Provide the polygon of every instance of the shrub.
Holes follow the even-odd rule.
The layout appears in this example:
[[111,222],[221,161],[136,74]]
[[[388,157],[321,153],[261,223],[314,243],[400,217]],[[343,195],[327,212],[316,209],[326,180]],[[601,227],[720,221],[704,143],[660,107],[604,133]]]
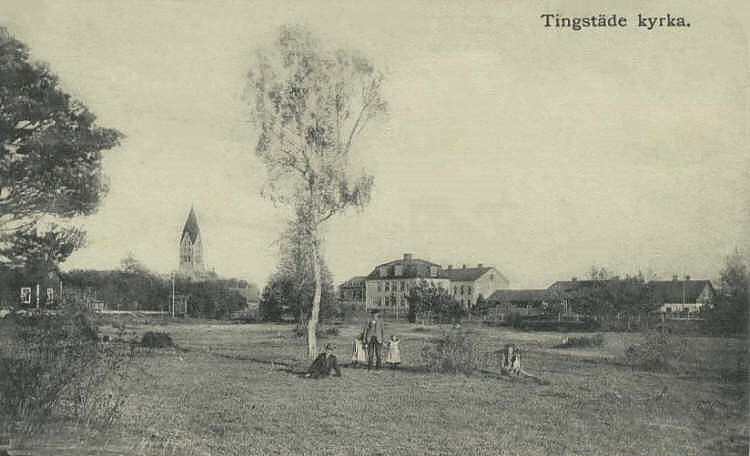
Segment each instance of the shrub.
[[446,333],[432,343],[425,346],[422,353],[422,359],[428,369],[433,372],[460,373],[470,374],[481,367],[482,358],[478,343],[468,332],[461,330],[454,330]]
[[3,339],[0,347],[0,434],[10,435],[19,440],[29,438],[51,418],[72,418],[81,423],[108,425],[116,419],[124,402],[124,370],[130,358],[122,346],[106,346],[98,342],[97,331],[89,312],[74,305],[66,305],[56,315],[43,315],[17,316],[2,321]]
[[151,331],[144,333],[139,344],[143,347],[154,348],[163,348],[174,347],[174,343],[168,333],[162,332],[156,332]]
[[599,334],[592,336],[568,337],[560,344],[554,346],[554,348],[561,348],[584,347],[596,347],[601,346],[605,343],[604,335]]
[[671,336],[660,333],[647,335],[643,343],[630,346],[626,351],[626,362],[633,367],[651,371],[670,370],[676,367],[676,363],[681,359],[683,350],[681,344]]

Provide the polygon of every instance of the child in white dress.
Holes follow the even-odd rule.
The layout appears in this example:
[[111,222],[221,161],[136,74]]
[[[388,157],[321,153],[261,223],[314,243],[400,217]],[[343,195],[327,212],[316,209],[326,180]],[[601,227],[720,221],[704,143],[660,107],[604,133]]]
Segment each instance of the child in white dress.
[[352,367],[358,367],[361,363],[362,365],[366,364],[367,360],[366,356],[367,356],[363,341],[361,335],[356,337],[353,343],[352,362]]
[[385,361],[392,368],[397,368],[401,364],[401,360],[399,344],[400,341],[396,335],[392,335],[388,345],[388,349]]

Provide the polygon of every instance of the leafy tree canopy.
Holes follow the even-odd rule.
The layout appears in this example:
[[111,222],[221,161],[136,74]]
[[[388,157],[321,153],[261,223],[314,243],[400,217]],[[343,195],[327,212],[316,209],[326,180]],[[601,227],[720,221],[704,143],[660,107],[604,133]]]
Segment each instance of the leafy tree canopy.
[[[17,265],[26,261],[21,248],[8,248],[14,244],[23,245],[35,237],[34,242],[45,240],[45,235],[38,232],[44,228],[37,223],[46,216],[67,218],[94,213],[107,188],[101,169],[102,151],[117,146],[122,135],[115,130],[96,126],[95,117],[81,102],[74,100],[60,88],[58,79],[44,63],[31,60],[26,46],[0,27],[0,226],[3,236],[5,262]],[[50,241],[57,246],[61,238],[73,239],[81,233],[55,224]],[[62,261],[74,250],[69,247],[80,245],[72,241],[52,256],[57,261]]]

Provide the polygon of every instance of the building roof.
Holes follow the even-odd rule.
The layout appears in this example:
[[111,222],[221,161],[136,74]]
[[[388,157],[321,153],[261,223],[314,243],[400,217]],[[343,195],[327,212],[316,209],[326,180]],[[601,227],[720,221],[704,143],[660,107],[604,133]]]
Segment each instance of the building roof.
[[200,230],[198,226],[197,219],[193,206],[192,205],[189,214],[184,226],[181,238],[182,239],[187,235],[189,236],[192,243],[194,243],[200,234]]
[[365,285],[366,276],[355,276],[342,283],[339,287],[348,288],[357,288],[364,287]]
[[572,280],[568,281],[557,281],[548,287],[547,290],[570,291],[577,290],[590,287],[602,283],[607,282],[607,280],[599,281],[601,280]]
[[453,281],[473,281],[479,279],[482,275],[495,268],[491,267],[477,267],[473,268],[466,268],[444,269],[440,272],[440,277],[447,278]]
[[[408,253],[403,258],[378,265],[373,270],[367,277],[368,280],[383,280],[397,278],[430,278],[430,267],[438,267],[438,276],[434,278],[440,278],[440,265],[425,260],[412,258]],[[395,276],[395,265],[403,266],[402,275]],[[381,277],[379,272],[381,267],[386,267],[388,272],[386,277]]]
[[670,281],[652,281],[648,283],[654,301],[659,302],[679,303],[682,302],[697,302],[700,295],[707,285],[713,292],[713,286],[709,280],[672,280]]
[[550,296],[550,292],[545,289],[508,289],[504,290],[496,290],[488,299],[488,301],[495,302],[533,302],[547,300]]

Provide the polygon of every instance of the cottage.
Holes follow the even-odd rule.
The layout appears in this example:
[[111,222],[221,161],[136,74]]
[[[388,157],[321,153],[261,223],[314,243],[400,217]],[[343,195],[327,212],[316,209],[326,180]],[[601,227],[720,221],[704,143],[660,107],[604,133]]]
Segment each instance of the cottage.
[[6,269],[0,272],[0,304],[4,307],[14,307],[44,309],[54,308],[59,305],[62,293],[62,283],[59,272],[54,266],[43,266],[21,270]]
[[678,280],[676,275],[671,281],[652,281],[648,283],[651,302],[658,307],[656,312],[661,313],[696,313],[706,306],[710,306],[715,296],[715,290],[709,280],[691,280],[690,276],[686,276],[684,280]]

